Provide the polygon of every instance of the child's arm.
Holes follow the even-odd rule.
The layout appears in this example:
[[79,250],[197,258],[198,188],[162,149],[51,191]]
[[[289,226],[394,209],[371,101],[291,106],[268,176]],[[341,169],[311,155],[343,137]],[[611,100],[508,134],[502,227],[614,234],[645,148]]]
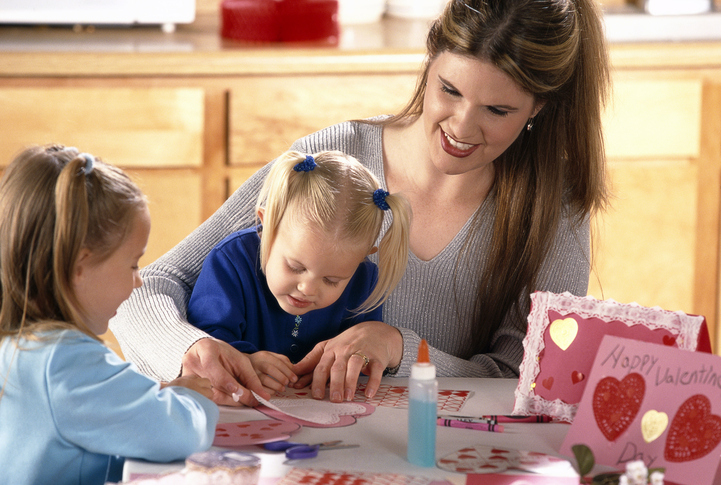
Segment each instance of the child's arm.
[[101,344],[84,335],[59,344],[49,358],[45,368],[47,395],[57,430],[65,440],[77,447],[102,454],[139,458],[155,461],[168,461],[182,459],[194,452],[205,450],[212,444],[219,415],[218,406],[204,396],[184,387],[160,389],[157,382],[138,373],[132,365],[122,360]]

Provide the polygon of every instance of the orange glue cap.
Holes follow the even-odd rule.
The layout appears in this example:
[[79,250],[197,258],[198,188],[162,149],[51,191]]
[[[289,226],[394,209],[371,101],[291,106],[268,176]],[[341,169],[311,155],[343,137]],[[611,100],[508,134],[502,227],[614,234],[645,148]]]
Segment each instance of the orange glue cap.
[[419,346],[417,358],[417,362],[411,366],[411,373],[410,377],[413,379],[423,379],[421,380],[435,379],[436,375],[436,371],[435,366],[430,363],[428,345],[425,339],[422,339]]
[[428,345],[426,340],[422,339],[419,345],[417,359],[417,363],[430,363]]

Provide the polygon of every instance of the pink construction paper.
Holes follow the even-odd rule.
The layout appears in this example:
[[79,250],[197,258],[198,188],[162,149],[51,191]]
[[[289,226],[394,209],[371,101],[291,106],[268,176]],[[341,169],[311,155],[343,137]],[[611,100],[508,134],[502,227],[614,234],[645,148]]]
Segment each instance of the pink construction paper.
[[301,428],[300,424],[272,419],[260,420],[229,423],[219,423],[216,428],[215,438],[212,445],[227,448],[232,448],[266,443],[288,439],[290,436]]
[[[306,420],[287,414],[281,410],[277,410],[262,404],[256,407],[255,409],[270,417],[280,421],[298,424],[304,426],[318,428],[342,427],[352,425],[356,423],[358,417],[366,416],[371,414],[375,411],[375,407],[369,404],[353,402],[353,407],[360,407],[364,409],[364,412],[353,414],[337,414],[338,421],[331,424],[323,424]],[[312,406],[319,401],[312,399],[306,399],[308,406]],[[336,406],[341,407],[344,405],[340,403]]]
[[[528,331],[524,343],[524,358],[520,368],[520,375],[514,410],[515,414],[545,414],[563,421],[571,422],[583,394],[596,352],[603,336],[612,335],[693,351],[697,349],[699,332],[705,320],[701,317],[654,308],[643,307],[637,304],[623,304],[610,300],[602,301],[587,297],[579,297],[566,293],[537,292],[531,295],[532,307],[528,319]],[[558,322],[575,322],[577,333],[560,340],[558,334],[552,334],[552,328]]]
[[704,353],[692,353],[667,346],[606,335],[600,345],[573,423],[559,452],[573,457],[571,447],[576,444],[585,444],[593,451],[596,463],[624,470],[628,461],[643,460],[648,467],[663,467],[667,480],[686,485],[712,485],[721,453],[721,357]]

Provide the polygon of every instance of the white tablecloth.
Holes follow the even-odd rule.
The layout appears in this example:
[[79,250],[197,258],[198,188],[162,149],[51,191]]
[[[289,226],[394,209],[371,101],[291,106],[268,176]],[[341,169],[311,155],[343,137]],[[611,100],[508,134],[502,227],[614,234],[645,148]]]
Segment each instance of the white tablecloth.
[[[435,467],[427,468],[412,465],[406,459],[407,435],[407,409],[402,409],[379,406],[371,415],[360,418],[356,424],[347,427],[329,428],[316,428],[304,427],[291,437],[294,442],[314,443],[340,439],[345,443],[359,444],[360,448],[321,451],[316,459],[296,460],[287,463],[283,454],[267,452],[258,446],[245,447],[237,450],[255,454],[261,458],[261,482],[284,476],[291,467],[338,470],[343,471],[367,471],[422,476],[462,483],[461,476]],[[533,451],[556,455],[570,425],[558,423],[528,424],[513,423],[505,425],[504,433],[490,432],[442,427],[437,428],[436,457],[440,458],[469,445],[490,445],[510,449]],[[458,390],[471,390],[474,394],[465,404],[459,414],[470,416],[478,416],[486,414],[510,414],[513,408],[516,379],[503,379],[439,378],[439,389]],[[183,469],[183,462],[164,464],[150,463],[137,460],[127,460],[124,470],[124,482],[143,473],[159,473]],[[268,419],[266,415],[250,408],[221,407],[220,422],[235,422]],[[385,377],[383,382],[392,385],[407,386],[407,379]]]

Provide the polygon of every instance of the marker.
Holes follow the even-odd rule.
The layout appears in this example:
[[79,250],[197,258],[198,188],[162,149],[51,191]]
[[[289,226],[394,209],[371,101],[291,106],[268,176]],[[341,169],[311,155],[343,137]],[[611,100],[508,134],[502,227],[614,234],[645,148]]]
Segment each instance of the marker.
[[552,417],[544,415],[489,415],[478,417],[454,415],[446,415],[442,418],[456,419],[476,423],[487,423],[491,424],[506,423],[548,423],[553,421]]
[[453,419],[437,418],[437,425],[447,427],[466,429],[470,429],[482,431],[499,432],[503,432],[503,426],[498,424],[469,422],[457,419]]
[[549,416],[545,415],[485,415],[487,416],[482,416],[482,418],[491,420],[497,423],[548,423],[552,422],[553,418]]

